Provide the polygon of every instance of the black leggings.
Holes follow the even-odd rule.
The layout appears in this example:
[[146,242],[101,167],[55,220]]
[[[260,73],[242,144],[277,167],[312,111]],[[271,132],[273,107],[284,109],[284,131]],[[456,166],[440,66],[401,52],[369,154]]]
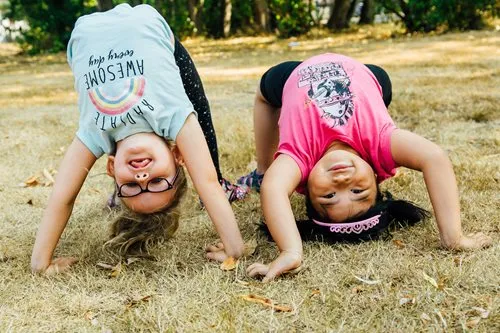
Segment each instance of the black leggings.
[[[295,68],[302,63],[299,61],[287,61],[272,67],[267,71],[263,75],[260,82],[260,90],[264,98],[273,106],[280,109],[282,105],[282,96],[284,85]],[[378,66],[369,64],[364,65],[373,73],[382,88],[384,104],[388,107],[392,99],[392,85],[389,77],[385,70]]]
[[189,54],[176,37],[174,56],[177,66],[178,66],[185,91],[194,108],[198,115],[198,120],[208,145],[209,151],[216,170],[219,183],[222,179],[218,156],[218,150],[216,136],[211,117],[209,104],[205,94],[201,80],[193,62]]

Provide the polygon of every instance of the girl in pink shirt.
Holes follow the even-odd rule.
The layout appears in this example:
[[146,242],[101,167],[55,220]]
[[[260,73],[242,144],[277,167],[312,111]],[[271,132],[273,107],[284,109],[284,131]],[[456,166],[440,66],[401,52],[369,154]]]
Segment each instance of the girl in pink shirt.
[[[250,276],[264,275],[264,282],[282,273],[299,268],[302,261],[302,247],[301,236],[306,239],[322,238],[331,241],[356,241],[374,239],[384,235],[390,226],[414,224],[428,216],[428,212],[405,200],[394,200],[389,193],[381,193],[378,187],[379,182],[395,175],[398,165],[422,171],[433,206],[442,244],[449,249],[471,249],[489,246],[492,239],[481,233],[465,236],[461,227],[458,191],[452,166],[445,152],[433,143],[416,134],[396,128],[387,111],[392,95],[390,79],[384,70],[374,65],[364,65],[346,56],[335,54],[322,54],[300,62],[286,62],[273,67],[264,74],[255,98],[254,117],[257,169],[247,176],[240,178],[239,183],[248,185],[260,191],[262,208],[267,227],[280,250],[280,255],[268,265],[257,263],[250,266],[247,271]],[[311,221],[296,223],[288,197],[295,191],[305,195],[308,215]]]

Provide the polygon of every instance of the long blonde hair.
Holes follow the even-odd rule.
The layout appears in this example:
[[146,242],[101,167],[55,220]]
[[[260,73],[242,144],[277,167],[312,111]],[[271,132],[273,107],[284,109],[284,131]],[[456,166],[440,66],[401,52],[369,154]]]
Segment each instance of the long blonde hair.
[[171,238],[177,229],[179,224],[180,210],[179,204],[187,189],[187,181],[184,170],[182,166],[177,166],[180,168],[176,184],[174,188],[175,192],[171,204],[160,211],[148,214],[141,214],[133,211],[122,204],[122,210],[119,216],[115,218],[111,226],[111,232],[110,239],[103,245],[122,257],[133,254],[148,252],[150,245],[155,242]]

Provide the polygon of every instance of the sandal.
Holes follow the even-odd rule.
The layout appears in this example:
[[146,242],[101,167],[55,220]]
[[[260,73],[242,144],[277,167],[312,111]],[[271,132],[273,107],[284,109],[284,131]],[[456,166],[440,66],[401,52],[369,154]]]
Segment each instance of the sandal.
[[255,190],[260,193],[260,189],[264,175],[262,174],[258,174],[256,169],[255,169],[247,175],[241,177],[237,180],[237,184],[239,185],[243,185]]

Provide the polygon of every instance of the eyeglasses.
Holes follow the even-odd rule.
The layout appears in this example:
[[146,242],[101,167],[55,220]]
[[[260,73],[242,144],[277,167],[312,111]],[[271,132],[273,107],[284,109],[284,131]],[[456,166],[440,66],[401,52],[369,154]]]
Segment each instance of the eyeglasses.
[[140,184],[133,182],[124,184],[118,187],[117,184],[117,197],[133,197],[146,192],[158,193],[167,191],[173,188],[180,171],[178,167],[175,175],[171,182],[167,179],[162,177],[152,178],[147,184],[145,189],[142,188]]

